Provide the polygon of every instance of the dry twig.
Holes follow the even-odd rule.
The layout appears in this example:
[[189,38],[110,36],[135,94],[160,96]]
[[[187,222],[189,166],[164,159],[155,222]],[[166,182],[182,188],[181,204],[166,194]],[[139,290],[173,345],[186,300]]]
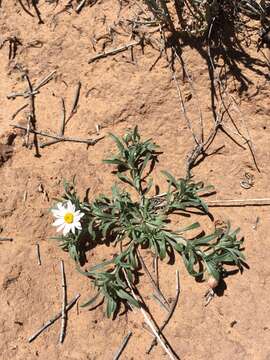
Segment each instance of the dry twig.
[[85,4],[87,0],[81,0],[81,1],[78,5],[75,10],[78,14],[79,13]]
[[19,113],[24,109],[30,105],[28,104],[29,103],[25,104],[22,106],[12,115],[11,120],[14,120]]
[[115,55],[116,54],[127,50],[133,47],[142,43],[142,39],[139,39],[141,40],[131,42],[118,48],[117,48],[100,53],[91,58],[88,62],[88,64],[92,63],[97,60],[104,58],[111,55]]
[[132,333],[130,330],[129,332],[124,338],[119,348],[113,358],[113,360],[118,360],[120,357],[129,340],[132,335]]
[[[50,138],[59,140],[58,141],[58,142],[62,141],[71,142],[84,143],[88,145],[94,145],[99,141],[104,138],[104,136],[94,140],[92,139],[82,139],[70,137],[67,137],[56,135],[51,134],[43,131],[39,131],[31,129],[30,129],[29,133],[35,133],[35,134]],[[16,124],[11,124],[12,127],[21,129],[26,131],[28,129],[24,126],[23,126]],[[42,144],[41,143],[40,148],[42,148],[48,145],[46,144]]]
[[38,265],[41,266],[41,260],[40,251],[40,247],[38,243],[36,245],[36,253],[38,261]]
[[14,99],[17,97],[22,97],[27,98],[31,95],[35,95],[38,94],[38,90],[45,85],[52,79],[56,72],[56,70],[53,71],[40,81],[40,82],[33,86],[32,91],[33,92],[29,93],[29,89],[26,89],[24,92],[12,93],[8,95],[7,94],[7,99]]
[[[48,321],[35,333],[30,337],[29,337],[28,341],[29,343],[36,339],[42,332],[56,321],[61,318],[62,312],[61,310],[59,313],[58,313],[52,318]],[[77,301],[80,296],[80,294],[77,294],[67,305],[65,309],[66,312],[70,310]]]
[[[168,313],[166,318],[160,328],[160,333],[162,332],[168,323],[172,316],[177,305],[180,293],[180,288],[179,273],[177,269],[176,274],[176,293],[175,298],[172,304],[171,304],[169,313]],[[146,353],[149,354],[155,345],[157,345],[157,339],[155,338],[152,342],[149,348]]]
[[259,198],[257,199],[235,199],[221,200],[223,199],[217,200],[209,200],[208,202],[208,206],[211,207],[235,207],[254,206],[270,206],[270,198]]
[[36,13],[37,17],[39,21],[39,24],[43,24],[44,23],[41,17],[40,12],[37,6],[36,1],[37,0],[32,0],[32,4]]
[[[140,310],[147,324],[153,333],[156,337],[162,347],[170,358],[171,359],[173,360],[177,359],[175,355],[173,353],[169,345],[165,339],[164,336],[161,337],[162,334],[161,331],[156,329],[156,327],[149,317],[147,313],[144,309],[145,308],[140,307]],[[133,289],[133,287],[128,278],[126,273],[125,269],[123,269],[124,275],[127,283],[129,287],[134,298],[138,301],[138,298]]]
[[141,264],[152,285],[156,292],[158,296],[154,297],[162,303],[164,308],[168,311],[169,311],[169,304],[168,302],[162,293],[159,289],[156,283],[150,273],[140,253],[139,249],[137,249],[137,253]]
[[5,241],[12,242],[13,240],[13,238],[2,238],[1,236],[0,241]]
[[[33,87],[29,77],[27,73],[24,73],[24,75],[28,83],[29,89],[29,110],[28,121],[26,137],[26,146],[29,147],[29,135],[30,129],[34,131],[35,131],[36,127],[36,123],[35,106],[35,96],[33,93]],[[35,133],[34,134],[34,143],[36,152],[36,156],[39,157],[40,156],[39,151],[37,137]]]
[[80,97],[81,83],[82,82],[78,82],[77,86],[76,87],[73,103],[71,111],[69,116],[65,123],[66,126],[67,124],[73,116],[77,111],[79,98]]
[[62,259],[61,262],[61,269],[62,287],[62,302],[61,321],[61,330],[59,340],[60,343],[63,343],[65,335],[66,325],[67,321],[66,306],[67,299],[66,288],[66,278],[64,268],[64,263]]
[[21,0],[18,0],[18,1],[22,8],[29,16],[34,17],[34,15],[26,8]]

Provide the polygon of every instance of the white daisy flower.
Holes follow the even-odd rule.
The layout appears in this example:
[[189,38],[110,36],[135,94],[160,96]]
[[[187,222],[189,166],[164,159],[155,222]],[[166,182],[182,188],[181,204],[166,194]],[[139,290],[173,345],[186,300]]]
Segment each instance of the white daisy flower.
[[81,227],[80,219],[85,215],[77,209],[77,212],[75,206],[70,200],[64,203],[59,203],[56,205],[56,209],[53,209],[52,212],[56,220],[52,225],[58,227],[57,232],[62,231],[63,231],[63,235],[65,236],[71,231],[74,235],[75,233],[75,229],[82,230],[82,225]]

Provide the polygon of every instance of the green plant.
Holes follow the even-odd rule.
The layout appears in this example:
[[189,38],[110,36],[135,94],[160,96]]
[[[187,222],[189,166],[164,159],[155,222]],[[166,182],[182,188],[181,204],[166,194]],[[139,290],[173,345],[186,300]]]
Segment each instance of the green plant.
[[241,269],[244,258],[241,248],[242,240],[236,240],[239,229],[231,232],[229,224],[226,231],[218,229],[208,236],[201,232],[194,238],[187,238],[186,233],[190,230],[200,228],[199,222],[195,222],[180,229],[173,229],[171,218],[172,213],[177,215],[190,214],[190,210],[194,208],[204,214],[208,214],[207,204],[202,200],[202,195],[210,191],[213,187],[205,187],[202,182],[195,183],[190,179],[176,179],[168,172],[163,172],[169,184],[166,193],[153,195],[153,180],[150,175],[158,160],[158,146],[153,143],[151,139],[145,141],[141,140],[137,127],[135,129],[127,134],[122,138],[110,134],[118,149],[118,153],[103,162],[116,166],[114,174],[120,181],[133,189],[132,194],[113,184],[111,196],[103,195],[98,196],[92,203],[80,202],[72,185],[71,189],[66,184],[63,202],[70,200],[76,205],[76,209],[86,214],[82,219],[82,230],[61,238],[61,246],[70,252],[71,257],[78,262],[80,255],[77,250],[81,248],[80,239],[88,233],[91,242],[96,245],[105,242],[119,248],[118,253],[115,257],[93,267],[88,271],[84,271],[77,267],[80,272],[91,279],[97,291],[97,295],[83,306],[92,305],[99,297],[106,300],[108,317],[114,315],[121,304],[133,306],[141,306],[132,295],[129,283],[133,285],[138,281],[140,276],[141,262],[138,253],[138,249],[149,249],[162,260],[170,257],[176,252],[182,257],[188,273],[196,278],[211,276],[215,278],[218,282],[223,273],[225,264],[232,264]]

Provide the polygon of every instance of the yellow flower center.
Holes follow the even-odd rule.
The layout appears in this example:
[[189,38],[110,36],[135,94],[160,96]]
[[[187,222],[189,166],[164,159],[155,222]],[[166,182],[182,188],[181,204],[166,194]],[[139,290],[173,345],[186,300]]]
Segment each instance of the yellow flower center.
[[75,216],[71,213],[66,213],[64,216],[64,218],[65,222],[69,224],[73,223],[74,217]]

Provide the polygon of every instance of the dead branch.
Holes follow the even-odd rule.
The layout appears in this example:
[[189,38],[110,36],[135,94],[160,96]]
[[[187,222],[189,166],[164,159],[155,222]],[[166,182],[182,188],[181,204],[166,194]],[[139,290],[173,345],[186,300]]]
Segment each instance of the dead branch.
[[18,1],[22,8],[29,16],[34,17],[34,15],[26,8],[21,0],[18,0]]
[[41,260],[40,251],[40,247],[38,243],[36,245],[36,253],[38,261],[38,265],[41,266]]
[[142,43],[142,41],[141,39],[137,41],[134,41],[125,45],[121,46],[121,47],[106,51],[103,52],[98,54],[91,58],[88,62],[88,64],[92,63],[97,60],[104,58],[111,55],[115,55],[116,54],[127,50],[133,47],[134,46],[138,45]]
[[77,111],[78,105],[80,94],[81,86],[81,82],[79,81],[76,87],[73,103],[70,114],[68,117],[68,118],[65,123],[66,126],[67,124],[73,116]]
[[27,107],[29,106],[28,102],[27,104],[25,104],[22,106],[12,115],[11,120],[14,120],[19,113]]
[[78,14],[84,6],[87,0],[82,0],[78,5],[75,10]]
[[[67,142],[71,142],[84,143],[88,145],[94,145],[98,142],[104,138],[104,136],[97,139],[82,139],[70,137],[67,137],[56,135],[51,134],[43,131],[39,131],[31,129],[30,128],[30,133],[32,133],[57,140],[57,142],[65,141]],[[9,124],[14,128],[18,128],[26,131],[28,129],[24,126],[23,126],[16,124]],[[38,147],[42,148],[48,145],[46,144],[42,144]]]
[[[177,269],[176,274],[176,293],[175,298],[171,306],[170,305],[170,310],[166,318],[160,328],[160,332],[162,332],[169,322],[175,310],[176,306],[177,305],[180,293],[180,283],[179,276],[179,272]],[[155,338],[152,342],[149,348],[146,353],[149,354],[153,348],[153,347],[157,345],[157,339]]]
[[66,290],[67,292],[66,282],[66,278],[64,268],[64,263],[62,259],[61,262],[61,269],[62,287],[62,302],[61,321],[61,330],[59,340],[60,343],[63,343],[65,335],[66,326],[67,322],[66,305],[67,297]]
[[262,198],[260,199],[242,199],[216,200],[212,200],[208,201],[208,206],[211,207],[234,207],[253,206],[270,206],[270,198]]
[[[145,308],[140,307],[139,311],[140,310],[147,324],[153,333],[156,337],[162,347],[170,358],[170,359],[175,360],[177,359],[175,355],[173,353],[169,345],[162,334],[161,331],[156,329],[156,327],[149,317],[147,313],[144,309]],[[125,269],[123,269],[124,275],[127,283],[129,287],[134,298],[139,302],[138,298],[133,289],[133,287],[129,280],[127,275]]]
[[36,14],[39,21],[39,22],[37,23],[42,24],[44,23],[41,17],[40,12],[37,6],[36,1],[37,0],[32,0],[32,4]]
[[119,348],[113,358],[113,360],[118,360],[120,357],[129,340],[132,335],[132,333],[130,330],[127,335],[124,338]]
[[[33,87],[29,77],[27,73],[25,71],[24,76],[28,82],[29,90],[29,111],[28,120],[27,133],[26,138],[27,136],[26,144],[27,148],[29,145],[29,134],[30,130],[35,131],[36,127],[36,123],[35,106],[35,96],[33,93]],[[39,151],[38,142],[36,134],[34,132],[34,141],[35,149],[36,153],[35,156],[38,157],[40,156]]]
[[49,82],[53,77],[56,72],[56,70],[54,70],[37,84],[33,86],[33,88],[31,93],[30,95],[29,90],[30,89],[27,89],[23,92],[16,93],[12,93],[8,95],[7,94],[7,99],[14,99],[17,97],[22,97],[27,98],[32,94],[33,95],[34,95],[38,94],[38,90]]
[[157,294],[159,299],[167,311],[169,311],[169,304],[168,302],[162,293],[159,289],[156,283],[150,273],[145,263],[141,254],[140,253],[139,249],[136,250],[136,251],[139,258],[141,264],[152,285],[155,290]]

